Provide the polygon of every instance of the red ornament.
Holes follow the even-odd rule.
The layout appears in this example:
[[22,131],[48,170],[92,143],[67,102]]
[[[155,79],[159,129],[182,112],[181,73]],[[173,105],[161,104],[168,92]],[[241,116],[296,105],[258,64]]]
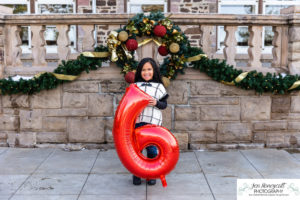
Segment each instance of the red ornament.
[[128,83],[134,83],[135,77],[135,73],[131,71],[127,73],[126,73],[125,77],[125,81]]
[[162,37],[166,34],[167,30],[166,30],[165,26],[161,25],[156,25],[153,31],[156,36],[161,37]]
[[168,48],[167,50],[166,46],[160,46],[158,49],[159,54],[163,56],[166,56],[168,53]]
[[128,41],[127,39],[126,46],[128,50],[129,51],[133,51],[137,49],[138,48],[138,44],[136,40],[134,39],[129,39]]
[[[135,84],[131,84],[126,90],[125,94],[120,102],[115,115],[113,129],[113,134],[116,150],[121,161],[126,168],[133,174],[141,178],[152,179],[160,178],[164,187],[168,186],[164,177],[174,169],[179,158],[179,147],[176,139],[169,130],[161,126],[153,125],[149,124],[135,129],[134,126],[138,116],[149,103],[152,97],[141,90]],[[149,145],[155,145],[159,150],[158,156],[152,159],[150,158],[146,158],[140,151]]]

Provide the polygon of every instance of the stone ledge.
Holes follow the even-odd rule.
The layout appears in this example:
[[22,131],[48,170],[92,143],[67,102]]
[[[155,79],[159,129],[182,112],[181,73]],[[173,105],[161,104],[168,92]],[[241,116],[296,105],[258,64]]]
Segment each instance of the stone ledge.
[[233,143],[229,144],[224,143],[220,143],[214,144],[216,143],[210,144],[200,144],[194,143],[196,144],[190,144],[191,149],[196,150],[211,150],[224,151],[232,149],[260,149],[265,147],[265,144],[263,143],[241,143],[237,144]]

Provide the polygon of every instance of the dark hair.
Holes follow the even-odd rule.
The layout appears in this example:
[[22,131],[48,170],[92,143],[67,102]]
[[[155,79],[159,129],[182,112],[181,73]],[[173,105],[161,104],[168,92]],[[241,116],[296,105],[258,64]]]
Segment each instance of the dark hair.
[[153,78],[150,80],[148,81],[153,82],[162,83],[161,78],[159,67],[157,65],[154,59],[150,58],[143,58],[139,63],[136,70],[135,77],[135,82],[145,82],[141,75],[142,69],[145,63],[150,63],[153,69]]

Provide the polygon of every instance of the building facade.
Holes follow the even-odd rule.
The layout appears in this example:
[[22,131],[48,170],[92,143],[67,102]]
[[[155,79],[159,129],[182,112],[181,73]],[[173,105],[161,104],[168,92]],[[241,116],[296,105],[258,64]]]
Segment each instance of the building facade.
[[[299,37],[300,23],[299,8],[287,9],[285,13],[279,15],[280,9],[292,5],[297,5],[300,1],[258,0],[237,1],[233,0],[181,0],[167,1],[157,0],[153,1],[93,0],[11,0],[8,5],[7,0],[0,0],[2,16],[0,27],[0,78],[17,75],[32,76],[40,72],[53,71],[61,60],[75,59],[83,51],[92,51],[95,46],[106,43],[106,39],[110,31],[117,29],[131,17],[130,13],[158,10],[168,13],[174,13],[174,20],[188,37],[192,45],[201,47],[210,58],[226,59],[227,63],[239,67],[247,66],[242,70],[254,70],[272,72],[291,71],[293,67],[300,71]],[[299,91],[284,95],[276,95],[268,93],[261,95],[249,90],[244,90],[216,82],[206,75],[196,70],[188,68],[185,75],[179,75],[167,89],[170,96],[168,108],[163,113],[163,125],[172,131],[177,138],[182,149],[269,147],[300,147],[300,104]],[[83,73],[76,81],[64,84],[55,89],[32,95],[0,95],[0,146],[40,147],[64,144],[74,144],[84,147],[113,147],[112,128],[115,111],[127,85],[117,66],[112,62],[90,74]],[[5,15],[10,13],[16,15]],[[138,49],[150,47],[145,46]]]

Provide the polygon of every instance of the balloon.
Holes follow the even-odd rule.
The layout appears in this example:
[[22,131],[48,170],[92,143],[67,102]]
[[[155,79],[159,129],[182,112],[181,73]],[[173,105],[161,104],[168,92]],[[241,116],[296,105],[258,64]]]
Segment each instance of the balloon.
[[[123,164],[130,172],[136,176],[147,179],[147,180],[152,179],[160,178],[164,187],[168,186],[164,176],[173,170],[179,158],[179,147],[176,139],[169,130],[161,126],[149,124],[135,129],[135,123],[138,116],[148,104],[149,100],[153,98],[138,88],[135,84],[131,84],[126,90],[125,94],[120,102],[115,115],[113,130],[113,133],[116,150],[120,159]],[[153,145],[157,146],[158,150],[158,155],[154,158],[146,158],[141,152],[145,147]]]

